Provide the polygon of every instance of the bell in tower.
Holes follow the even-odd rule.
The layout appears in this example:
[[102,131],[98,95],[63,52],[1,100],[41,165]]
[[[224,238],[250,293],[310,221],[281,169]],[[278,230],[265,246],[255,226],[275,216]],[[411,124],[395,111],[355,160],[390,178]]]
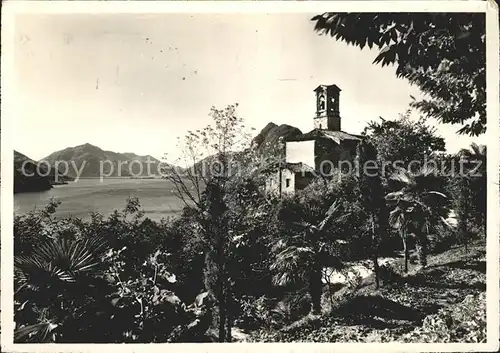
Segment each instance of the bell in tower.
[[335,85],[319,85],[314,91],[316,94],[316,114],[314,118],[314,125],[315,129],[323,129],[335,131],[340,131],[341,129],[339,109],[339,98],[340,88]]

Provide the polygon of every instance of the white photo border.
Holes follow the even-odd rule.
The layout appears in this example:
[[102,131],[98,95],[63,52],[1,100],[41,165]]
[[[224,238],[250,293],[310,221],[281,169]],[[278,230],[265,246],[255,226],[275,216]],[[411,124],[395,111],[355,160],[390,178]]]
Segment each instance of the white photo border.
[[[1,93],[2,97],[1,174],[1,259],[1,349],[7,352],[100,352],[110,349],[116,352],[163,352],[166,348],[171,352],[231,352],[236,349],[246,352],[337,352],[358,351],[369,348],[372,352],[434,352],[499,351],[500,284],[499,269],[500,200],[499,185],[500,158],[499,61],[499,29],[498,6],[493,0],[483,1],[378,1],[369,1],[135,1],[9,1],[3,2],[2,17]],[[16,14],[69,14],[80,13],[98,14],[205,13],[319,13],[330,11],[343,12],[381,12],[382,8],[392,12],[477,12],[486,13],[486,25],[487,47],[486,55],[487,87],[488,156],[487,161],[487,271],[487,343],[481,343],[312,343],[246,343],[230,344],[218,343],[198,344],[182,343],[148,344],[13,344],[13,337],[13,136],[13,122],[15,118],[16,97],[11,93],[15,91],[13,76],[15,20]]]

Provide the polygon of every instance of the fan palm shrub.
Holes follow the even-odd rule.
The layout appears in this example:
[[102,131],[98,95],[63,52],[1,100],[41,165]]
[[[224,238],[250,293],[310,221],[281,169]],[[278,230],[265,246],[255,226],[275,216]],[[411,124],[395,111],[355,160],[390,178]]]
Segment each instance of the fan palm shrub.
[[399,169],[394,172],[389,179],[390,187],[397,190],[391,192],[386,195],[386,199],[392,208],[389,215],[389,224],[399,231],[402,239],[405,257],[405,272],[408,272],[409,252],[408,244],[409,236],[414,236],[417,246],[417,252],[421,266],[426,266],[429,247],[428,237],[431,231],[436,229],[436,225],[445,223],[445,219],[449,212],[449,201],[447,196],[443,193],[444,185],[444,179],[438,173],[437,168],[429,166],[425,166],[413,172],[402,169]]
[[15,315],[16,325],[14,336],[16,342],[44,342],[55,341],[58,335],[64,337],[64,326],[69,323],[79,318],[83,318],[87,313],[86,307],[90,304],[92,295],[102,290],[99,274],[104,268],[103,257],[108,248],[105,241],[100,238],[71,239],[62,238],[50,240],[34,248],[31,253],[14,256],[14,271],[16,311]]
[[320,205],[312,203],[297,205],[290,203],[283,205],[282,211],[280,218],[287,226],[289,234],[278,240],[274,246],[273,250],[276,255],[269,269],[274,273],[273,284],[282,286],[294,283],[303,283],[307,284],[311,300],[311,314],[321,314],[322,276],[322,267],[330,265],[340,266],[339,261],[333,257],[335,242],[328,232],[336,222],[340,222],[349,215],[344,213],[340,203],[335,200],[326,211]]

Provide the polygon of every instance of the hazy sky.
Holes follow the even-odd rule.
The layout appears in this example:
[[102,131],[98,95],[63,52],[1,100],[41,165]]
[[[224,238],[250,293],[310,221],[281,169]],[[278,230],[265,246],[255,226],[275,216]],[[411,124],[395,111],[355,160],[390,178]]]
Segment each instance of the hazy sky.
[[[382,117],[392,119],[407,109],[411,94],[418,97],[419,89],[394,76],[394,67],[382,67],[371,64],[377,52],[351,47],[315,33],[309,14],[266,15],[262,14],[138,15],[60,15],[17,16],[15,51],[17,97],[14,148],[34,159],[40,159],[57,150],[87,142],[108,150],[146,154],[160,157],[166,152],[175,156],[175,139],[191,129],[204,128],[210,121],[207,113],[212,105],[222,108],[231,103],[239,102],[238,113],[259,132],[268,122],[292,124],[305,132],[312,129],[315,106],[314,88],[321,84],[336,84],[341,88],[340,103],[342,130],[359,134],[368,121]],[[448,150],[455,151],[470,144],[471,138],[454,134],[459,126],[438,126],[438,130],[446,139]],[[483,137],[474,141],[485,143]]]

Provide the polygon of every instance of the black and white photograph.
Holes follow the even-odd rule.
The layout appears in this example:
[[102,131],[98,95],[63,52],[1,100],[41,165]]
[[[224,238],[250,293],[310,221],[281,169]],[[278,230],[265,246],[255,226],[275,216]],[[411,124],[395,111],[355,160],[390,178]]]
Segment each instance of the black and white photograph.
[[36,351],[41,344],[260,343],[393,343],[469,344],[460,350],[497,351],[499,338],[498,145],[498,9],[492,2],[447,2],[451,11],[429,5],[404,10],[399,1],[366,10],[354,4],[328,2],[291,11],[291,2],[270,12],[270,7],[232,2],[212,4],[221,11],[209,10],[208,2],[155,10],[153,3],[132,11],[118,0],[116,11],[100,11],[100,2],[59,11],[56,3],[44,10],[10,11],[8,27],[2,26],[2,47],[9,59],[2,58],[2,101],[2,219],[2,350],[13,352],[20,343],[26,351]]

